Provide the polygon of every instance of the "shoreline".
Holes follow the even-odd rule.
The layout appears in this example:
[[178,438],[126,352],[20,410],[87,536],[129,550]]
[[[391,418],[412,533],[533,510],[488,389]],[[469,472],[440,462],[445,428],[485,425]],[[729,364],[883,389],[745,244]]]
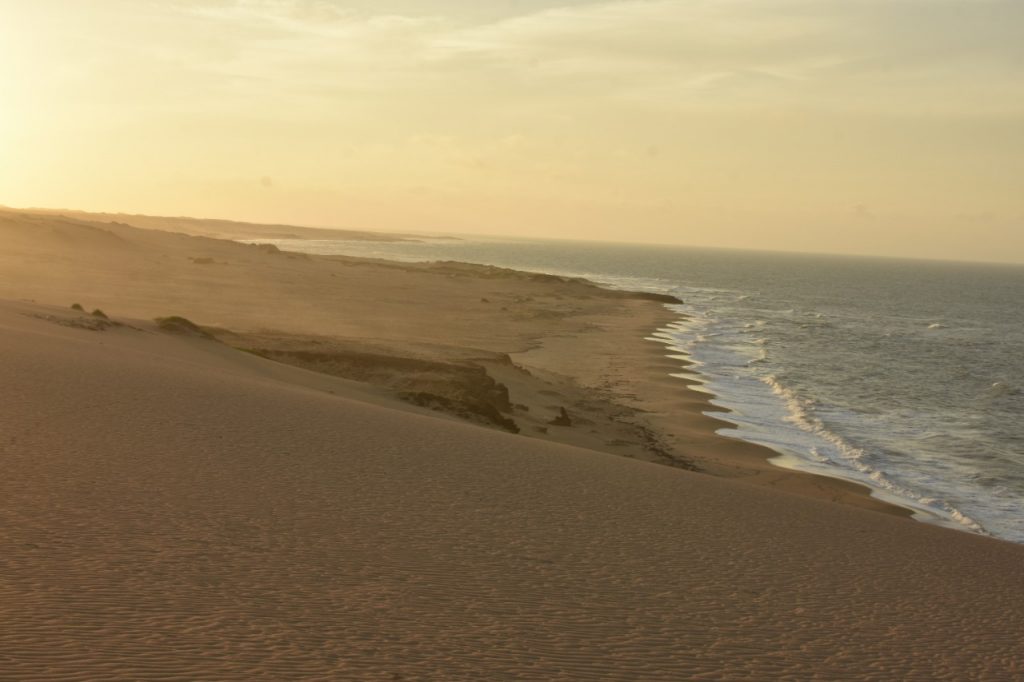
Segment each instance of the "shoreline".
[[[872,487],[844,479],[775,465],[770,460],[782,456],[770,447],[717,433],[719,429],[733,426],[726,418],[705,413],[729,414],[711,403],[711,394],[693,388],[698,382],[673,376],[681,367],[655,346],[653,359],[642,358],[651,341],[639,325],[622,334],[622,322],[644,320],[642,326],[654,322],[656,331],[681,316],[661,302],[642,298],[627,317],[614,314],[617,324],[563,339],[581,355],[597,359],[603,367],[587,367],[581,362],[565,373],[567,349],[556,348],[554,362],[544,361],[544,346],[557,345],[560,338],[540,337],[538,347],[509,355],[511,366],[499,354],[458,353],[450,359],[467,360],[486,369],[489,377],[510,388],[507,414],[516,421],[519,436],[579,447],[762,486],[794,494],[908,518],[916,514],[913,509],[876,497]],[[361,377],[368,385],[387,386],[389,382],[365,378],[363,372],[330,364],[346,353],[340,348],[323,349],[331,341],[300,335],[283,340],[273,334],[239,333],[227,330],[210,330],[214,337],[234,347],[279,362],[345,378]],[[419,399],[412,404],[493,428],[503,428],[492,419]],[[386,364],[402,365],[412,359],[404,351],[377,350],[376,366]],[[606,349],[619,356],[626,348],[637,357],[626,361],[627,372],[611,376],[613,366],[623,358],[606,356]],[[597,383],[623,381],[625,374],[643,378],[635,385],[603,391]],[[564,427],[552,426],[546,419],[564,406],[574,425]],[[614,420],[636,428],[633,433],[611,432],[600,424]],[[533,423],[526,417],[545,401],[552,413]],[[593,286],[628,297],[644,293]],[[661,399],[673,402],[677,408],[662,412]],[[630,415],[610,414],[623,407],[632,411]],[[309,358],[311,346],[316,346],[316,357]],[[582,434],[578,426],[593,427]],[[582,380],[583,391],[574,390]]]
[[[573,374],[596,389],[617,362],[626,362],[630,370],[612,372],[619,399],[637,411],[649,422],[668,450],[686,460],[695,470],[708,475],[730,479],[789,493],[909,518],[915,513],[912,509],[875,497],[869,486],[835,477],[781,467],[770,462],[781,454],[767,446],[719,434],[717,430],[733,426],[725,417],[715,417],[714,413],[725,415],[728,411],[711,403],[711,394],[696,388],[699,382],[675,376],[683,367],[682,361],[669,357],[660,341],[651,335],[682,316],[662,304],[645,317],[629,316],[630,330],[620,337],[617,330],[605,329],[571,340],[575,349]],[[552,355],[561,362],[567,354],[566,349],[558,348]],[[523,360],[536,362],[541,352],[526,353]],[[639,339],[641,343],[631,343],[629,339]]]
[[[716,437],[746,444],[753,451],[747,456],[726,455],[724,464],[717,453],[712,455],[711,466],[703,470],[714,475],[744,478],[781,489],[901,516],[910,517],[919,522],[986,536],[987,532],[969,527],[944,514],[853,476],[847,476],[839,466],[834,473],[805,465],[799,456],[779,452],[770,445],[741,437],[716,433],[723,428],[733,429],[738,425],[727,417],[733,411],[728,407],[712,404],[709,398],[702,411],[714,414],[708,428],[713,429]],[[381,256],[343,255],[347,258],[362,258],[398,264],[457,263],[473,267],[500,268],[533,275],[582,279],[602,289],[632,295],[648,295],[681,301],[671,294],[623,287],[584,275],[533,268],[520,269],[515,266],[498,265],[482,262],[418,258],[392,258]],[[673,453],[661,459],[662,464],[697,470],[696,462],[704,457],[691,453]],[[660,339],[646,338],[665,331],[668,324],[686,317],[685,313],[673,311],[670,317],[643,338],[663,343]],[[666,373],[675,375],[693,364],[685,351],[678,350],[688,357],[666,367]],[[798,480],[786,480],[796,474],[835,482],[829,485]],[[703,382],[672,376],[684,381],[685,389],[705,393],[698,388]],[[341,254],[320,253],[313,250],[293,252],[315,257],[330,257]],[[273,240],[278,248],[299,248],[294,242],[307,241],[302,238],[292,240],[286,245]],[[251,235],[237,239],[242,243],[255,243],[259,240]],[[768,468],[754,463],[758,459],[767,459]],[[670,420],[664,420],[667,428],[671,428]],[[717,450],[730,449],[720,446],[711,449]],[[598,450],[611,451],[606,448],[594,447]]]
[[[913,507],[911,503],[864,483],[833,475],[775,464],[772,460],[788,456],[766,445],[717,433],[721,429],[736,426],[728,419],[729,409],[711,403],[712,394],[695,388],[702,383],[675,375],[693,363],[689,360],[677,360],[658,350],[657,371],[645,372],[646,389],[659,393],[678,390],[689,394],[675,402],[684,414],[658,414],[659,403],[667,398],[624,401],[644,414],[645,421],[652,422],[653,436],[664,455],[651,460],[661,464],[743,481],[790,493],[858,507],[970,533],[971,529],[952,523],[941,523],[941,517]],[[638,338],[645,342],[664,343],[652,336],[686,315],[669,309],[673,295],[620,288],[586,279],[590,284],[603,290],[629,296],[651,297],[665,314],[652,315],[653,325],[649,330],[638,329]],[[458,261],[437,261],[477,268],[495,268],[540,277],[582,279],[576,276],[556,274],[539,270],[520,270],[487,264]],[[685,435],[675,435],[677,418],[700,421],[700,427],[686,429]],[[434,261],[409,261],[375,258],[369,259],[399,265],[432,263]],[[589,344],[584,334],[572,341],[578,347],[596,346],[598,355],[603,343]],[[616,449],[586,442],[585,447],[617,455]],[[617,348],[629,348],[634,341],[628,338],[616,338]],[[522,358],[528,365],[533,356],[529,352],[509,355]],[[616,403],[634,396],[631,389],[619,394]],[[581,444],[577,439],[543,439]],[[601,334],[614,334],[615,330],[608,326],[601,330]],[[572,351],[558,353],[560,362]],[[632,452],[625,456],[647,459]],[[318,256],[305,252],[293,252],[313,257]],[[534,432],[522,435],[538,437]]]
[[[734,428],[735,424],[728,419],[731,409],[711,403],[718,394],[696,388],[703,385],[701,381],[679,376],[680,370],[691,371],[692,360],[666,357],[669,362],[679,364],[669,376],[674,381],[683,382],[688,392],[694,394],[694,403],[703,406],[702,412],[707,420],[714,437],[732,443],[740,443],[743,447],[731,452],[732,448],[723,448],[706,462],[710,474],[731,478],[735,477],[758,485],[865,508],[926,523],[931,522],[916,518],[917,510],[897,499],[889,499],[875,494],[883,491],[865,484],[847,479],[838,474],[833,476],[774,463],[772,460],[788,457],[767,445],[719,433],[722,428]],[[951,525],[943,526],[966,532],[971,532],[966,528]],[[762,462],[750,463],[753,457],[762,458]],[[659,339],[651,339],[656,343],[664,343]]]
[[[665,306],[673,296],[620,290],[576,278],[464,263],[418,263],[286,252],[270,247],[161,231],[168,222],[152,218],[155,228],[145,229],[116,222],[94,222],[46,214],[0,214],[12,222],[11,235],[21,241],[29,263],[57,259],[49,282],[16,258],[7,259],[8,287],[0,286],[0,297],[33,298],[67,305],[87,295],[111,313],[146,319],[180,314],[209,329],[228,344],[271,359],[365,383],[373,391],[389,392],[402,409],[420,408],[537,438],[679,467],[905,517],[913,513],[873,497],[869,487],[839,479],[773,466],[775,450],[715,433],[730,423],[703,414],[722,411],[688,381],[669,376],[681,367],[646,339],[679,316]],[[488,378],[466,373],[466,366],[482,368]],[[142,280],[134,274],[146,267],[155,271]],[[137,286],[127,291],[120,281],[134,278]],[[558,423],[564,408],[573,426]],[[507,395],[496,395],[494,383],[507,387]],[[86,281],[93,291],[80,291]]]
[[[1024,672],[1024,546],[920,523],[856,506],[870,499],[822,477],[784,472],[755,455],[766,450],[716,435],[704,395],[669,375],[663,348],[645,339],[673,313],[659,302],[565,278],[454,264],[410,265],[341,258],[311,258],[227,242],[107,224],[11,218],[0,212],[0,454],[5,470],[0,480],[0,640],[6,672],[20,679],[639,679],[1012,679]],[[666,453],[707,452],[719,476],[663,465]]]

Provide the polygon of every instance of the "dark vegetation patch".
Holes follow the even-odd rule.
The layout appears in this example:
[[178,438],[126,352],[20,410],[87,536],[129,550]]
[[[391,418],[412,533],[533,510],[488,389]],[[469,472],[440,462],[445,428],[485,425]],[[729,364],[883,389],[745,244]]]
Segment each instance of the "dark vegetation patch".
[[186,318],[178,316],[170,316],[155,319],[159,329],[168,333],[189,336],[193,336],[208,339],[214,339],[213,336],[201,327]]
[[91,331],[105,331],[112,328],[116,328],[126,326],[121,323],[105,318],[86,316],[64,317],[45,314],[26,314],[31,317],[49,322],[62,326]]
[[246,351],[268,359],[343,378],[385,387],[393,391],[397,397],[410,403],[451,414],[468,420],[518,433],[519,428],[512,419],[505,416],[513,411],[507,387],[490,376],[485,368],[469,362],[463,363],[437,361],[419,358],[361,351],[335,350],[320,351],[264,348],[241,348]]
[[681,299],[673,295],[650,292],[630,292],[633,298],[644,300],[648,300],[670,304],[681,304],[685,302]]
[[559,408],[559,414],[554,418],[548,422],[551,425],[569,427],[573,426],[573,421],[564,406]]
[[499,427],[512,433],[519,433],[520,429],[515,421],[505,416],[491,404],[485,402],[458,400],[427,392],[418,391],[416,392],[400,392],[396,394],[398,398],[415,405],[446,413],[471,421]]
[[678,468],[696,472],[703,471],[692,460],[674,453],[662,440],[655,431],[648,427],[641,425],[637,425],[637,432],[641,443],[645,449],[660,458],[661,463]]

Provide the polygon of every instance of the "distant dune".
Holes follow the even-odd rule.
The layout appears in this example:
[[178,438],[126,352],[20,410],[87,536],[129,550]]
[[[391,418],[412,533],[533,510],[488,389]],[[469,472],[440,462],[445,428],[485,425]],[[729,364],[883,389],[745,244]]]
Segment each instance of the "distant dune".
[[62,216],[78,220],[99,223],[122,223],[145,229],[162,230],[225,239],[333,239],[392,242],[397,241],[415,241],[425,238],[421,235],[328,228],[319,228],[287,225],[251,223],[228,220],[181,217],[160,217],[132,214],[89,212],[59,209],[5,209],[0,206],[1,211],[18,212],[23,214],[58,217]]

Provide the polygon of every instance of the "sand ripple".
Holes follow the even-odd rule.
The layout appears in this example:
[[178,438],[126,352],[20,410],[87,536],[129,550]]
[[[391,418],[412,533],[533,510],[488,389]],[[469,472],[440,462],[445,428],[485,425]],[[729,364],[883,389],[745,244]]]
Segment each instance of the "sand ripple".
[[303,385],[301,370],[266,370],[264,362],[190,340],[170,339],[128,330],[98,334],[0,318],[0,602],[0,680],[334,680],[356,680],[1011,679],[1024,675],[1024,548],[873,513],[787,496],[708,477],[360,404]]

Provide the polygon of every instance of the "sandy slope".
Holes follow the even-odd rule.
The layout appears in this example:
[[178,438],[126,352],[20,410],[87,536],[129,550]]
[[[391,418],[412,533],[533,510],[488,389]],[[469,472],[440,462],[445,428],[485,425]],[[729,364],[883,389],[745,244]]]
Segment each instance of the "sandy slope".
[[[181,314],[198,323],[232,330],[220,336],[237,346],[324,372],[351,369],[353,353],[394,359],[347,375],[408,393],[436,392],[446,368],[432,378],[422,371],[419,384],[410,376],[409,361],[472,364],[509,388],[510,418],[523,435],[750,480],[797,493],[892,512],[904,512],[866,496],[866,488],[829,479],[781,470],[766,463],[772,451],[714,434],[723,424],[703,414],[713,408],[704,394],[686,390],[660,345],[641,340],[673,317],[660,303],[574,281],[463,264],[416,265],[340,257],[309,257],[219,240],[70,217],[0,210],[0,299],[30,300],[63,306],[76,302],[117,315],[145,318]],[[572,427],[549,425],[563,407],[571,413]]]
[[[307,258],[218,240],[59,217],[0,212],[0,316],[0,679],[776,679],[1012,679],[1024,675],[1024,548],[826,502],[831,499],[891,511],[846,484],[769,467],[760,448],[718,437],[705,398],[672,379],[659,345],[638,340],[669,319],[661,304],[576,282],[459,264],[405,265],[346,258]],[[507,417],[523,432],[516,437],[395,400],[396,391],[439,391],[470,367],[508,387]],[[319,372],[265,360],[218,342],[160,332],[149,319],[174,313],[218,328],[221,339]],[[116,324],[68,310],[71,301],[105,309]],[[698,466],[719,478],[636,460]],[[563,406],[572,416],[572,427],[548,424]]]
[[1024,547],[733,482],[368,404],[354,384],[261,360],[209,341],[158,334],[145,322],[98,332],[65,325],[79,318],[61,309],[6,303],[0,306],[0,679],[757,679],[1014,679],[1024,675]]

